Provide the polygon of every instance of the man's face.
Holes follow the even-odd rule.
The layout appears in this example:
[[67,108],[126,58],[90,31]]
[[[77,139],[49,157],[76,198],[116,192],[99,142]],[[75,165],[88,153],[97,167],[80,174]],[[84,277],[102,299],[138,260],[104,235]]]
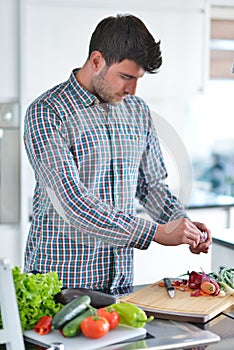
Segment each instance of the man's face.
[[105,102],[116,104],[120,103],[124,97],[126,97],[128,94],[133,95],[135,94],[138,79],[143,76],[145,72],[143,68],[139,67],[135,62],[126,59],[121,62],[113,64],[107,68],[106,63],[102,69],[93,76],[92,83],[93,93],[101,100]]

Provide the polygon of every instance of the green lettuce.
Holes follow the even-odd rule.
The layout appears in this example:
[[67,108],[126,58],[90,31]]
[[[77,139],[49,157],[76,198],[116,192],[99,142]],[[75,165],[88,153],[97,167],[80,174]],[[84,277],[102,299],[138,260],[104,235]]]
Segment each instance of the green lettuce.
[[[33,329],[36,324],[42,316],[48,315],[53,317],[64,305],[55,303],[54,296],[61,291],[62,283],[58,278],[57,272],[51,272],[44,274],[21,273],[21,269],[17,266],[12,269],[13,278],[15,287],[16,295],[21,323],[22,329],[23,331]],[[0,326],[2,326],[1,319],[0,321]]]

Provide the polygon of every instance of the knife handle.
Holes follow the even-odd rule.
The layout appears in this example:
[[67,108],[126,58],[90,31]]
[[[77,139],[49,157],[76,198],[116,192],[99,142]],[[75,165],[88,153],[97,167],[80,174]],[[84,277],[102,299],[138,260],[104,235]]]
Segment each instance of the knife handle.
[[163,280],[167,289],[173,289],[172,284],[171,286],[171,282],[169,278],[164,278]]

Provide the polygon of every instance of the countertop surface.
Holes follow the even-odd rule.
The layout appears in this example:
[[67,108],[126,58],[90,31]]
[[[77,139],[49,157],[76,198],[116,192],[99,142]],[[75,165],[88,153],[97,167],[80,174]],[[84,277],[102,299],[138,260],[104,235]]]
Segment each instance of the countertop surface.
[[[193,324],[185,322],[178,322],[167,320],[156,319],[146,326],[147,332],[146,338],[114,345],[99,349],[102,350],[130,350],[149,349],[154,350],[171,349],[212,350],[232,350],[234,342],[234,310],[229,310],[229,314],[222,313],[214,319],[204,325]],[[26,346],[26,350],[42,350],[47,348],[40,346],[27,343]]]
[[[194,324],[187,322],[181,322],[169,320],[155,319],[150,323],[146,325],[147,334],[145,338],[119,344],[120,343],[100,349],[101,350],[117,350],[150,349],[154,350],[171,349],[181,349],[202,350],[206,349],[211,350],[232,350],[234,342],[234,306],[233,306],[208,322],[204,324]],[[47,348],[40,346],[26,343],[26,350],[42,350]],[[145,286],[137,286],[133,288],[135,291]],[[1,346],[0,349],[4,349]]]
[[225,246],[231,249],[234,249],[234,229],[230,229],[228,228],[226,229],[222,229],[218,230],[214,233],[213,234],[213,242],[214,242],[221,245]]
[[[124,343],[119,343],[103,347],[99,350],[117,350],[150,349],[154,350],[181,349],[202,350],[206,349],[211,350],[233,350],[234,338],[234,304],[229,309],[224,311],[212,319],[207,322],[202,324],[196,323],[175,321],[168,319],[162,319],[156,318],[145,326],[146,330],[146,336],[144,332],[139,336],[131,341],[125,340]],[[48,346],[43,346],[43,335],[41,341],[42,342],[33,345],[31,342],[25,341],[25,350],[39,350],[48,349]],[[146,286],[145,284],[140,286],[135,286],[127,291],[128,295],[131,291],[136,291]],[[10,347],[3,343],[0,346],[0,350],[4,350],[8,349],[17,350]],[[122,297],[122,294],[115,294],[117,298]],[[77,339],[77,350],[86,350],[78,348],[78,336]],[[97,349],[95,343],[95,349]]]
[[223,195],[207,191],[196,189],[193,193],[191,198],[187,206],[185,206],[189,209],[197,209],[208,208],[229,207],[233,207],[234,205],[234,198],[233,196]]
[[[213,192],[197,189],[192,192],[190,200],[186,203],[181,199],[186,209],[197,209],[216,208],[229,208],[234,207],[234,196],[218,194]],[[144,209],[137,201],[135,202],[136,208],[138,213],[139,213],[145,210]]]

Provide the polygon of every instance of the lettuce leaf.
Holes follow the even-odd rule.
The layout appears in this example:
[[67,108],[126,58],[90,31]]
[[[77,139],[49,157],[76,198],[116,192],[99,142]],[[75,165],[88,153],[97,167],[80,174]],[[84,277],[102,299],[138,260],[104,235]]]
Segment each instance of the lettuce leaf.
[[[21,273],[20,267],[15,266],[12,271],[16,294],[18,306],[22,329],[22,331],[26,330],[33,329],[36,324],[42,316],[48,315],[53,317],[64,305],[55,303],[54,296],[61,291],[62,283],[58,278],[57,272],[51,272],[44,274]],[[1,319],[0,324],[1,326]]]

